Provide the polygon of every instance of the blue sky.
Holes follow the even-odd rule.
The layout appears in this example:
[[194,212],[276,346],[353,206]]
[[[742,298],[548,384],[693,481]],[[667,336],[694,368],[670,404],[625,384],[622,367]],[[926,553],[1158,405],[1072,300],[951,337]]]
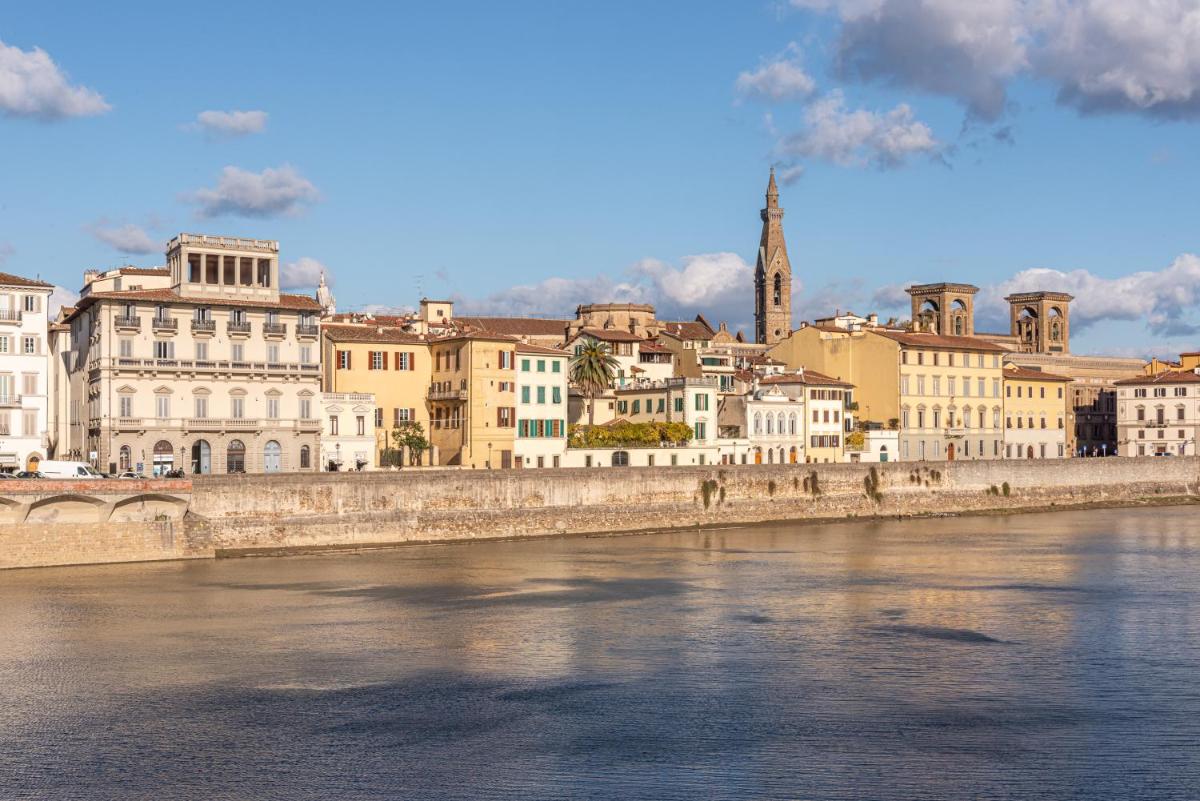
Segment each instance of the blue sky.
[[1063,289],[1076,293],[1074,343],[1077,352],[1168,353],[1199,346],[1200,213],[1200,10],[1194,0],[1164,0],[1151,12],[1131,0],[1062,0],[1034,15],[1035,0],[795,0],[788,2],[666,2],[339,4],[295,3],[285,16],[267,5],[209,3],[202,11],[156,2],[9,7],[0,41],[0,268],[77,289],[84,268],[162,263],[162,244],[180,230],[278,239],[298,292],[322,266],[332,275],[340,309],[411,306],[422,294],[453,297],[470,310],[567,315],[578,302],[629,298],[654,302],[674,316],[706,315],[748,328],[759,210],[770,164],[789,176],[782,198],[800,317],[846,309],[899,313],[897,288],[909,281],[960,280],[980,285],[980,327],[998,328],[999,297],[1011,289]]

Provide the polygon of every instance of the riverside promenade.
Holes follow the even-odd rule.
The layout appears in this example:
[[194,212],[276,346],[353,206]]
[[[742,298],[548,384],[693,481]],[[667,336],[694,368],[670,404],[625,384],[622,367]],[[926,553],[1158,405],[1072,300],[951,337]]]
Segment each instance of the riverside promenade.
[[1195,502],[1200,496],[1200,459],[1190,457],[815,465],[781,465],[485,471],[428,471],[210,476],[168,481],[9,481],[0,486],[0,568],[224,557],[530,537],[600,535],[686,528],[723,527],[783,521],[824,521],[932,516]]

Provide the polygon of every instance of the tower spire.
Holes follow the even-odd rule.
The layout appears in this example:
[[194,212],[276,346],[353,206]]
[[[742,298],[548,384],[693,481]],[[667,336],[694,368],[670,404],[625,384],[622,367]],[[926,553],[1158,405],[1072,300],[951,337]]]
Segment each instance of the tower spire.
[[763,224],[755,271],[756,319],[756,342],[772,346],[791,334],[791,272],[782,225],[784,210],[779,207],[778,189],[772,166],[766,196],[766,207],[761,210],[760,215]]

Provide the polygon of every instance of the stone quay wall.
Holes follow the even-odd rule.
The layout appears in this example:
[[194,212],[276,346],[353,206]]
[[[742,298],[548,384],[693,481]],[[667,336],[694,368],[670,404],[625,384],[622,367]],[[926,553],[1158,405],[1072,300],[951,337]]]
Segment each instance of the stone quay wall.
[[395,472],[210,476],[174,482],[6,482],[0,485],[0,567],[9,567],[224,556],[557,535],[586,535],[797,520],[820,521],[949,514],[1004,513],[1034,510],[1200,501],[1200,459],[1191,457],[813,465],[768,465],[489,471],[412,469]]

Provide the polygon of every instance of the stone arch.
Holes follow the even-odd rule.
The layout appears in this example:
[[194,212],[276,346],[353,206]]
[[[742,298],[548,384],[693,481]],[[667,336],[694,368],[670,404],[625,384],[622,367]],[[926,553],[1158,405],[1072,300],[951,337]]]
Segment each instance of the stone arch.
[[147,522],[164,519],[175,520],[182,519],[188,505],[187,501],[179,497],[156,493],[148,493],[124,498],[116,503],[109,518],[109,522]]
[[106,502],[98,498],[75,494],[64,494],[42,498],[31,503],[25,522],[88,523],[101,522],[105,519]]

